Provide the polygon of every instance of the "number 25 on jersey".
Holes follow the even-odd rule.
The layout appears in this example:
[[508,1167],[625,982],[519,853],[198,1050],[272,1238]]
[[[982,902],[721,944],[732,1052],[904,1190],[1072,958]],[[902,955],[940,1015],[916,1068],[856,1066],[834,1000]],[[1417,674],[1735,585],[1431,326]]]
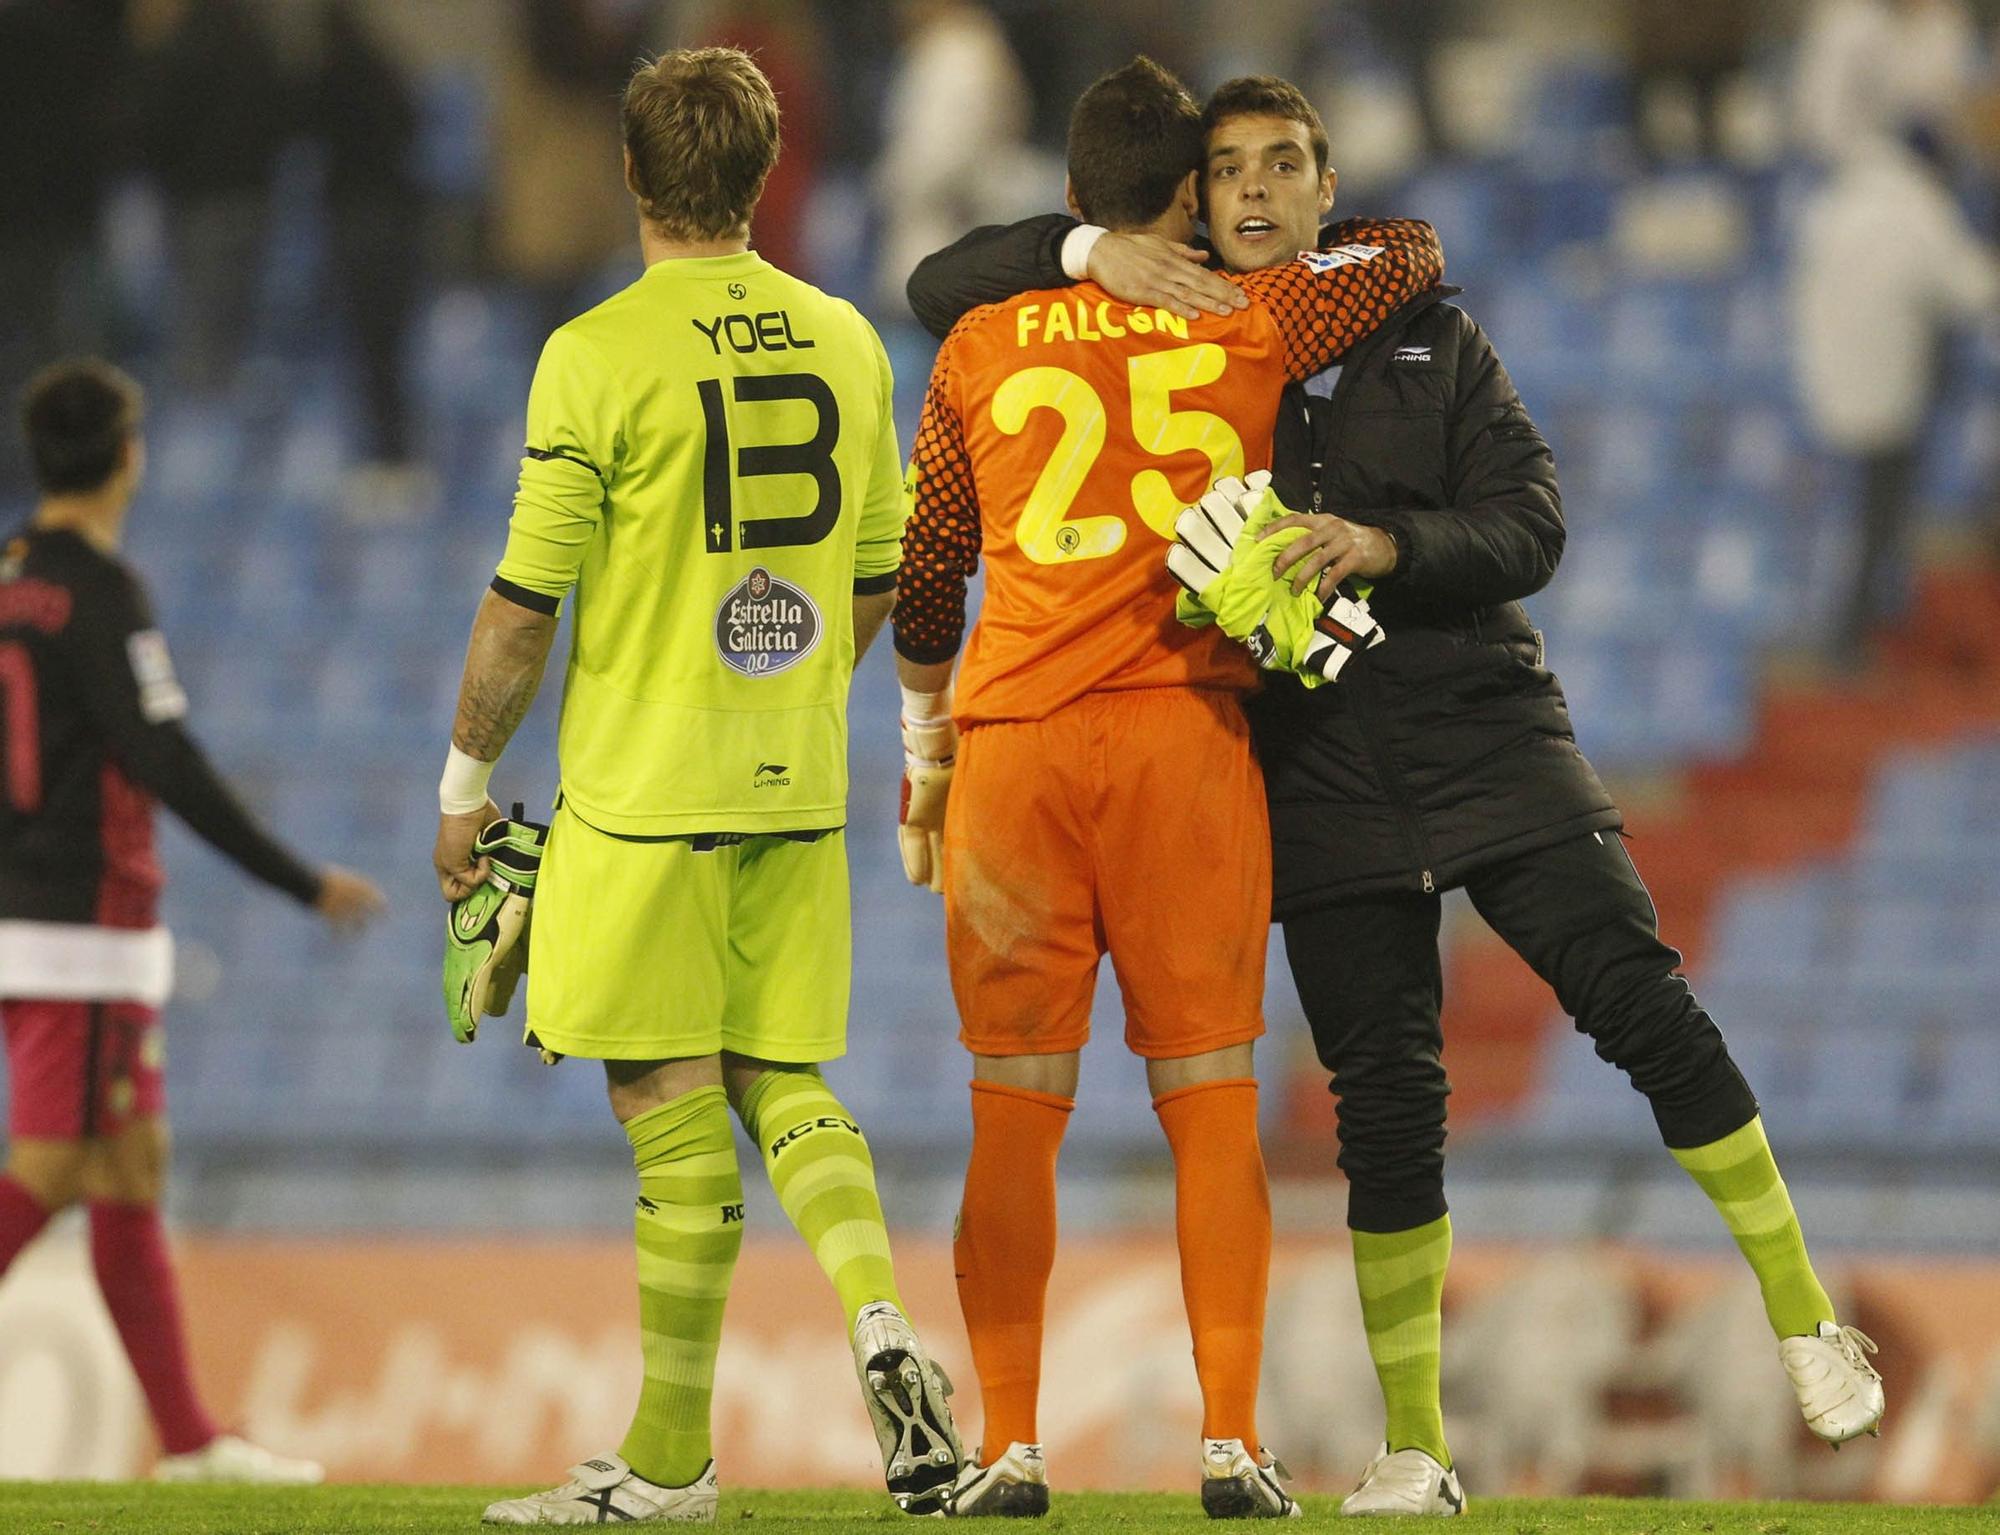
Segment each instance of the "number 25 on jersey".
[[[991,408],[994,425],[1009,436],[1021,433],[1037,409],[1055,410],[1062,423],[1061,435],[1024,503],[1017,525],[1016,544],[1031,559],[1044,564],[1108,557],[1124,546],[1128,519],[1116,513],[1070,517],[1071,510],[1107,442],[1109,423],[1103,399],[1088,381],[1070,369],[1036,365],[1011,374],[994,393]],[[1203,343],[1131,357],[1128,366],[1131,437],[1142,453],[1163,457],[1196,450],[1207,458],[1206,482],[1243,472],[1244,455],[1240,437],[1228,421],[1208,411],[1172,409],[1173,393],[1214,384],[1223,374],[1229,355],[1219,344]],[[1163,471],[1146,467],[1131,477],[1130,494],[1133,509],[1159,537],[1171,539],[1174,520],[1184,503]]]

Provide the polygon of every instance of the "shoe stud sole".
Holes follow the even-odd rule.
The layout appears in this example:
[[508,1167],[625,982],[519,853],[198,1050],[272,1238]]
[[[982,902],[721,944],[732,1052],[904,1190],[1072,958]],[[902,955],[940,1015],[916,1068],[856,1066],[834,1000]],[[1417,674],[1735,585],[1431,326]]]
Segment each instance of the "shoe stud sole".
[[1048,1515],[1050,1499],[1049,1490],[1045,1484],[1010,1482],[994,1487],[980,1500],[975,1508],[963,1512],[968,1517],[1039,1518]]

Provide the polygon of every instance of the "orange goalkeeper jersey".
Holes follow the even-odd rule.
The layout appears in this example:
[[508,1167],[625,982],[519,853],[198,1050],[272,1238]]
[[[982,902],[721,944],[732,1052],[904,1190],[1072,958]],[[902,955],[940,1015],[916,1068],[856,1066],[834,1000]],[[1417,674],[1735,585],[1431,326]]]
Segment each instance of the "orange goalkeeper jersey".
[[1374,332],[1400,306],[1440,281],[1443,256],[1429,224],[1403,220],[1341,224],[1326,248],[1232,279],[1253,299],[1245,311],[1187,321],[1164,310],[1122,304],[1093,283],[1030,293],[967,313],[943,344],[935,363],[909,474],[914,505],[906,530],[894,629],[898,652],[921,663],[955,655],[965,628],[966,585],[984,551],[988,577],[983,604],[958,673],[956,713],[961,724],[1042,718],[1091,691],[1177,686],[1248,690],[1256,674],[1247,652],[1214,629],[1191,630],[1174,619],[1175,585],[1164,559],[1177,514],[1219,478],[1267,467],[1283,384],[1320,372]]

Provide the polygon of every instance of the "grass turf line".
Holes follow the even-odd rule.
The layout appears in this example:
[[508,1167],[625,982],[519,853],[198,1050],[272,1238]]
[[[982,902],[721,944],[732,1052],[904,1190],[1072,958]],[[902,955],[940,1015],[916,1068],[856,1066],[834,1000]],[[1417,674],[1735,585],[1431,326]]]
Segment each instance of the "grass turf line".
[[[485,1503],[518,1490],[452,1486],[349,1486],[274,1489],[113,1483],[11,1483],[0,1483],[0,1531],[13,1535],[395,1535],[475,1531]],[[1996,1509],[1789,1503],[1733,1504],[1606,1499],[1484,1500],[1474,1497],[1469,1512],[1452,1527],[1457,1535],[1489,1530],[1510,1535],[1909,1535],[1994,1535]],[[783,1535],[841,1528],[913,1528],[883,1495],[850,1490],[754,1492],[724,1490],[719,1523],[748,1535]],[[1050,1515],[1038,1527],[1055,1530],[1115,1529],[1141,1535],[1158,1530],[1190,1530],[1207,1524],[1194,1495],[1058,1493]],[[1337,1520],[1337,1496],[1306,1494],[1306,1522]]]

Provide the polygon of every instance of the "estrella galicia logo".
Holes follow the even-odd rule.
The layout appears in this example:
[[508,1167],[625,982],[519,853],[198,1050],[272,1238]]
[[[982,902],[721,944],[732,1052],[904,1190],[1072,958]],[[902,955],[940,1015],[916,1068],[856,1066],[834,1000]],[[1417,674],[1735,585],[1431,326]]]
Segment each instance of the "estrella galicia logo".
[[758,567],[724,597],[716,615],[715,635],[718,652],[725,665],[748,677],[770,676],[800,662],[814,649],[824,629],[819,611],[808,593]]

